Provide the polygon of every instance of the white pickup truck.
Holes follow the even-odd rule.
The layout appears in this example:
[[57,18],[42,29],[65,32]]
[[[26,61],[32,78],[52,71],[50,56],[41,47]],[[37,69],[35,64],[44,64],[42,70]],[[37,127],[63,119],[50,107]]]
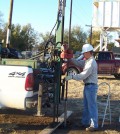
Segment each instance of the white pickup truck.
[[29,66],[13,65],[0,65],[0,106],[1,108],[6,107],[18,109],[24,109],[31,108],[34,104],[37,99],[36,94],[36,92],[34,92],[33,87],[34,87],[33,68]]
[[38,96],[39,84],[44,81],[44,85],[45,83],[49,86],[45,87],[44,92],[43,94],[47,95],[44,102],[46,104],[48,101],[49,100],[53,99],[50,94],[54,92],[53,88],[54,86],[51,89],[51,84],[52,86],[54,82],[54,70],[52,70],[47,68],[43,68],[38,64],[40,64],[37,60],[25,59],[2,59],[0,66],[0,108],[6,107],[9,108],[21,109],[23,110],[37,108]]

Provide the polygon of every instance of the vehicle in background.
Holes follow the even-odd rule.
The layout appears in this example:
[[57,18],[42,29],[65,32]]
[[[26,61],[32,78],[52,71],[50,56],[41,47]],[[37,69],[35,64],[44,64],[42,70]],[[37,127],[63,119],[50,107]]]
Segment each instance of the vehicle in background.
[[46,53],[44,57],[45,57],[45,60],[47,60],[51,58],[51,54],[50,53]]
[[22,59],[22,56],[20,52],[13,48],[2,48],[2,52],[1,57],[4,58],[9,58],[18,59]]
[[112,48],[112,51],[114,55],[116,60],[120,60],[120,47],[116,47],[116,46]]
[[[98,67],[98,74],[113,75],[116,77],[114,78],[120,78],[120,60],[116,60],[114,56],[113,52],[105,51],[100,51],[98,52],[94,52],[94,56],[96,60]],[[72,74],[74,75],[81,72],[84,69],[76,65],[71,61],[70,61],[68,66],[67,62],[64,62],[62,65],[62,74],[65,74],[68,70],[68,74]]]
[[[70,75],[72,75],[70,74],[75,75],[79,73],[83,70],[82,68],[76,65],[70,60],[69,59],[69,64],[67,64],[67,59],[65,59],[64,61],[63,59],[62,68],[62,72],[63,76],[67,71],[69,76]],[[74,58],[77,60],[83,60],[84,59],[83,55],[78,56],[80,57]]]
[[23,58],[26,59],[28,59],[32,57],[32,52],[30,51],[22,51],[21,53]]
[[76,51],[74,55],[74,58],[76,58],[80,56],[81,54],[81,52],[80,51]]
[[116,60],[120,60],[120,54],[114,54]]

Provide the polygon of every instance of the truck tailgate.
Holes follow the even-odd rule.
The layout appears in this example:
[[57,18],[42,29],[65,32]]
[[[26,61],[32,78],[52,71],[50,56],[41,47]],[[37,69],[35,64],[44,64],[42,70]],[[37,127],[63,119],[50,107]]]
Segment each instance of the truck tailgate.
[[33,73],[33,71],[31,67],[21,66],[16,66],[4,65],[0,65],[0,105],[4,107],[8,107],[12,108],[23,109],[25,108],[25,98],[27,97],[31,97],[33,95],[33,91],[26,91],[25,89],[25,85],[26,77],[29,73]]

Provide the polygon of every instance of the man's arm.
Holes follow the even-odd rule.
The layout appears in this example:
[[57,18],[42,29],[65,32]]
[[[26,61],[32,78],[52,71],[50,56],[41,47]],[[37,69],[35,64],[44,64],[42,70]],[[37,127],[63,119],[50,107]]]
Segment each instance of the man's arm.
[[71,59],[72,62],[77,66],[79,66],[83,68],[85,64],[85,60],[81,60]]
[[71,79],[78,80],[83,80],[87,78],[92,72],[92,67],[93,69],[92,64],[86,64],[84,69],[83,70],[80,74],[73,75],[73,78]]

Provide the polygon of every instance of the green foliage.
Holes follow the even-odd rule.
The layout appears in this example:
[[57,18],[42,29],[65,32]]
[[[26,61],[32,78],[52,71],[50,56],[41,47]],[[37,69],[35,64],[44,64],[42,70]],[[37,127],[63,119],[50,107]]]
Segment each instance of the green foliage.
[[39,51],[42,51],[45,47],[46,43],[51,40],[55,45],[55,36],[53,35],[50,36],[50,33],[48,32],[44,34],[42,33],[40,33],[40,37],[42,41],[41,40],[41,44],[40,42],[38,49],[39,47]]
[[18,49],[22,51],[23,50],[32,50],[33,47],[35,47],[33,46],[37,44],[37,34],[31,26],[31,24],[28,24],[22,27],[18,24],[15,26],[13,23],[11,33],[12,33],[11,36],[11,42],[10,46],[14,48]]
[[[92,43],[90,43],[94,46],[92,47],[95,47],[99,44],[100,40],[100,31],[93,31],[92,34]],[[108,35],[108,41],[111,43],[108,43],[108,47],[107,45],[109,51],[111,51],[114,46],[114,43],[110,41],[112,40],[112,35]],[[90,42],[90,32],[89,30],[89,35],[87,40],[89,44]]]
[[[4,39],[5,42],[6,37],[5,39],[6,35],[5,37],[6,31],[5,29],[6,25],[5,23],[4,25],[3,19],[3,15],[0,11],[0,41],[1,43]],[[5,46],[5,44],[2,45]]]
[[[83,45],[86,41],[87,37],[87,35],[80,26],[75,26],[71,29],[71,33],[70,44],[69,44],[71,49],[75,52],[76,51],[81,51]],[[69,41],[68,40],[69,31],[67,30],[65,30],[64,39],[65,41]]]
[[[22,51],[23,50],[32,50],[33,47],[41,51],[45,48],[46,43],[51,37],[52,39],[52,41],[55,45],[55,37],[53,34],[50,38],[50,33],[48,32],[44,34],[43,33],[39,34],[32,28],[31,24],[28,24],[24,26],[22,26],[19,24],[16,25],[12,24],[11,30],[11,34],[10,47],[12,47]],[[80,26],[73,26],[71,30],[70,43],[69,45],[71,49],[75,52],[76,51],[81,51],[83,44],[86,43],[86,39],[89,44],[90,42],[91,35],[91,31],[92,30],[88,31],[88,39],[87,36],[87,32],[86,34]],[[4,40],[3,48],[4,46],[5,48],[5,44],[7,32],[7,23],[4,23],[3,20],[3,16],[1,12],[0,13],[0,41]],[[97,46],[99,44],[100,36],[100,31],[92,31],[92,40],[91,45],[92,43],[93,47]],[[69,32],[67,28],[64,33],[64,41],[67,42],[68,42],[68,38]],[[114,45],[112,42],[108,44],[108,50],[111,50]],[[109,42],[112,38],[112,36],[109,36],[108,38]],[[39,42],[40,41],[42,42]]]
[[110,43],[108,43],[108,51],[112,51],[113,46],[114,48],[114,43],[112,42]]
[[[84,43],[86,42],[87,36],[85,32],[83,32],[82,28],[78,26],[76,26],[71,29],[71,33],[70,44],[69,44],[71,49],[75,52],[76,51],[81,51],[81,49]],[[45,33],[47,34],[40,34],[40,37],[42,40],[41,44],[40,42],[39,50],[43,50],[46,43],[49,39],[50,37],[49,36],[49,32]],[[64,33],[64,42],[68,42],[68,38],[69,32],[67,28]],[[52,42],[55,43],[55,39],[53,35],[52,36],[51,38],[53,39]]]
[[6,24],[2,24],[2,28],[0,30],[0,42],[3,41],[4,41],[3,45],[1,46],[4,47],[6,46],[5,42],[6,40],[7,28],[7,24],[5,23]]
[[[38,45],[38,33],[32,28],[31,24],[28,24],[22,27],[22,26],[18,24],[16,25],[12,24],[11,28],[11,32],[10,47],[12,47],[22,51],[23,50],[32,50],[32,48],[36,45]],[[0,13],[0,43],[3,39],[4,41],[3,47],[5,47],[7,32],[7,23],[3,23],[3,19],[2,18],[3,16],[1,12]]]
[[3,15],[0,11],[0,28],[2,28],[3,21],[3,17],[2,19]]
[[[99,44],[100,36],[100,31],[93,31],[92,34],[92,38],[91,43],[93,46],[94,47],[98,45]],[[87,40],[89,44],[90,42],[90,31],[89,34],[88,39]]]

